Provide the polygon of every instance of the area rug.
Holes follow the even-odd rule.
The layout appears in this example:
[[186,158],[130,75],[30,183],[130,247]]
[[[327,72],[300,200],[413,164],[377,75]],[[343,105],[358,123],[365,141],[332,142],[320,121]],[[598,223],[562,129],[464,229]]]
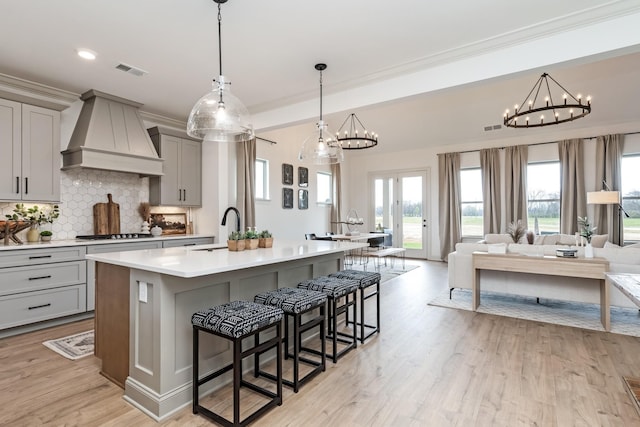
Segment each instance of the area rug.
[[623,380],[625,384],[628,394],[629,394],[634,405],[640,415],[640,378],[624,377],[623,375]]
[[[418,268],[418,265],[412,265],[408,263],[410,262],[405,262],[404,270],[403,268],[401,260],[397,260],[393,266],[389,265],[381,265],[378,272],[381,274],[381,284],[387,281],[417,268]],[[352,269],[361,271],[365,271],[365,265],[359,263],[355,263],[354,265],[345,266],[345,269]],[[373,264],[372,260],[366,267],[366,271],[373,272],[377,272]]]
[[94,350],[94,330],[89,331],[53,340],[42,342],[45,346],[59,354],[69,359],[74,360],[93,354]]
[[[484,313],[581,328],[600,331],[604,331],[600,318],[600,305],[580,303],[540,298],[540,303],[536,303],[536,298],[482,291],[481,296],[481,304],[477,311]],[[638,310],[631,308],[611,307],[611,332],[626,335],[640,337],[640,314]],[[427,304],[430,305],[471,311],[472,292],[468,289],[454,289],[453,298],[449,299],[449,289]]]

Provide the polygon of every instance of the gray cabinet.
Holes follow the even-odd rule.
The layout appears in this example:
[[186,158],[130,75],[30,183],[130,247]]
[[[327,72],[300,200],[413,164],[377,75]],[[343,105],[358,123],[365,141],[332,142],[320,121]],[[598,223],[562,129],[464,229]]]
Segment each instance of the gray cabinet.
[[201,141],[189,137],[184,133],[170,129],[155,127],[148,130],[156,151],[163,160],[163,176],[149,178],[150,184],[150,204],[155,205],[184,206],[202,206],[202,150]]
[[2,153],[0,157],[0,201],[34,201],[55,202],[60,200],[60,112],[17,102],[0,99],[0,149]]
[[72,248],[51,248],[3,251],[0,266],[0,330],[86,312],[87,308],[85,247],[76,247]]

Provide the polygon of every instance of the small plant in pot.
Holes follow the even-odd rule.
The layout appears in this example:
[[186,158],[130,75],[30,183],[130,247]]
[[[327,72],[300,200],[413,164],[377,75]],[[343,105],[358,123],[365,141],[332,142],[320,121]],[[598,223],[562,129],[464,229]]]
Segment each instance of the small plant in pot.
[[264,230],[259,233],[259,242],[258,246],[261,248],[271,248],[273,244],[273,238],[271,233],[267,230]]
[[245,234],[245,248],[248,249],[257,249],[258,247],[259,241],[259,237],[258,233],[254,231],[249,229]]
[[44,230],[40,232],[41,239],[43,242],[47,242],[51,241],[52,237],[52,232],[48,230]]
[[245,248],[245,239],[244,234],[237,231],[233,231],[233,232],[229,234],[228,240],[227,242],[229,251],[243,251]]

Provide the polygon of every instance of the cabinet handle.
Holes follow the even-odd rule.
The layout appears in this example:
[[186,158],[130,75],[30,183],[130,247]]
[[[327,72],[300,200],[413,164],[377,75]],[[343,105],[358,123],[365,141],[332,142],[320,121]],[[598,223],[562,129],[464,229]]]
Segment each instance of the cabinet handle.
[[183,189],[183,201],[186,201],[186,189]]
[[41,255],[39,256],[29,256],[29,259],[37,259],[50,258],[53,256],[51,255]]
[[35,306],[28,307],[28,310],[32,310],[41,308],[50,307],[51,305],[51,303],[48,303],[46,304]]
[[187,246],[194,246],[197,244],[195,243],[188,243],[190,244],[186,244],[182,245],[186,247]]
[[47,275],[47,276],[34,277],[30,277],[28,280],[30,281],[33,280],[48,279],[52,277],[51,275]]
[[182,199],[182,191],[183,190],[179,189],[179,201],[183,200]]
[[25,194],[28,194],[28,177],[25,177]]
[[19,194],[20,190],[19,183],[20,182],[19,179],[20,179],[19,176],[16,176],[16,194]]

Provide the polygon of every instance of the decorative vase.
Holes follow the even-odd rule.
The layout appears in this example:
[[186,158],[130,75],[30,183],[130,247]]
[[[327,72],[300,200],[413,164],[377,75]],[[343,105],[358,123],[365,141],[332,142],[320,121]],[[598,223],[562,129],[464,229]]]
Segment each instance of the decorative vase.
[[269,238],[259,238],[259,242],[258,247],[263,248],[271,248],[273,244],[273,238],[271,237]]
[[142,223],[140,232],[143,234],[149,234],[150,232],[150,227],[148,222],[146,221],[142,222]]
[[152,236],[155,237],[161,236],[162,234],[162,228],[156,225],[157,226],[152,227],[150,231]]
[[38,226],[35,224],[31,226],[27,232],[27,241],[30,242],[38,242],[40,237]]
[[594,257],[593,248],[590,242],[588,242],[585,247],[585,252],[584,250],[585,256],[585,258],[592,258]]
[[243,251],[245,248],[245,240],[243,239],[241,240],[228,240],[227,242],[229,251]]

